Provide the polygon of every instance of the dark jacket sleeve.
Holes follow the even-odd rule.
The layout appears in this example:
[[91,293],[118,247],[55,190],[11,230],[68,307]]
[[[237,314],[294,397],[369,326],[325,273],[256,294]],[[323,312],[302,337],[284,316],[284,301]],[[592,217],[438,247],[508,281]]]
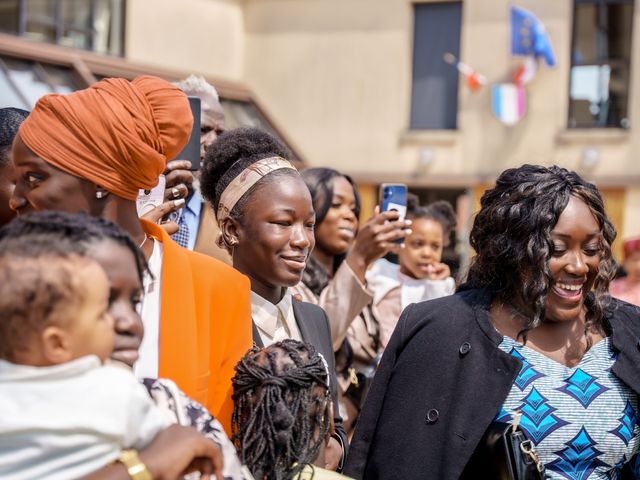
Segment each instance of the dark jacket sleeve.
[[305,302],[294,301],[293,306],[294,312],[303,340],[311,344],[323,355],[327,362],[330,374],[330,384],[333,403],[335,432],[339,436],[344,450],[344,454],[339,466],[339,470],[342,470],[343,465],[349,446],[347,434],[344,428],[342,418],[339,413],[337,382],[335,362],[329,322],[325,311],[316,305]]
[[498,349],[497,344],[502,338],[491,324],[485,303],[480,303],[476,292],[458,294],[409,306],[403,313],[386,349],[356,427],[345,469],[346,474],[357,479],[421,479],[454,480],[459,478],[483,435],[502,405],[520,368],[520,360]]
[[341,471],[344,465],[344,461],[348,452],[349,447],[349,443],[347,435],[343,425],[343,421],[339,412],[337,378],[336,374],[335,359],[332,350],[330,327],[326,313],[321,309],[322,314],[331,351],[331,355],[324,355],[327,361],[329,369],[334,416],[334,425],[336,434],[340,437],[340,440],[344,450],[343,458],[340,463],[338,471]]
[[409,305],[403,312],[388,344],[385,350],[357,422],[344,470],[345,475],[358,479],[363,478],[372,439],[374,435],[384,400],[388,383],[394,368],[397,357],[402,348],[404,337],[403,333],[407,319],[411,314],[414,305]]

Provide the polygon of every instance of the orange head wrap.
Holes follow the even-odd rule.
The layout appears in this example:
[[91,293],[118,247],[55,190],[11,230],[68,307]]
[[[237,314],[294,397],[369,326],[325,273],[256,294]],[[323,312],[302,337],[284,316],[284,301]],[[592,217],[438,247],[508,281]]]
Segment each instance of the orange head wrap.
[[136,199],[139,189],[149,189],[155,186],[168,161],[175,157],[189,140],[193,120],[186,94],[170,83],[156,77],[141,76],[130,82],[124,79],[116,78],[105,79],[86,89],[67,95],[52,94],[43,96],[37,103],[34,109],[20,127],[19,134],[26,146],[42,159],[68,173],[93,182],[120,197],[132,200]]

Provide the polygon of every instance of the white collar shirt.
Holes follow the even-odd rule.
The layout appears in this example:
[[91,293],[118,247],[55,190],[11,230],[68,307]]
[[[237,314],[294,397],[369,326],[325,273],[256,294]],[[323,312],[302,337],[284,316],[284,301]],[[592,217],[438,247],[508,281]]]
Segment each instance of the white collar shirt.
[[293,310],[291,294],[288,289],[282,299],[275,305],[254,292],[251,292],[252,317],[265,347],[279,341],[286,339],[303,340],[295,318]]
[[163,246],[161,242],[149,238],[153,243],[153,250],[148,262],[150,272],[144,272],[143,283],[144,295],[140,310],[141,317],[144,325],[144,336],[139,349],[139,359],[134,366],[134,373],[139,378],[158,378],[159,360],[161,293]]

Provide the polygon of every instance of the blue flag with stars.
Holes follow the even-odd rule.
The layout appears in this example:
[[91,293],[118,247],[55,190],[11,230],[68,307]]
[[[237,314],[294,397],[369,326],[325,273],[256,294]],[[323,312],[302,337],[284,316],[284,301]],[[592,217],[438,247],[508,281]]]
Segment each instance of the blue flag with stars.
[[511,50],[513,55],[532,56],[537,58],[542,57],[548,66],[554,66],[556,62],[549,37],[543,25],[537,17],[530,12],[520,7],[511,6]]

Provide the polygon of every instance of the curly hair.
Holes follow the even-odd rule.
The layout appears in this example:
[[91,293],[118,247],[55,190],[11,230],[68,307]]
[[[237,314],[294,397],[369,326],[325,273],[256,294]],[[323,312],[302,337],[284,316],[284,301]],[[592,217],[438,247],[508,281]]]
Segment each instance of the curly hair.
[[[248,167],[260,160],[275,156],[290,160],[291,156],[290,152],[277,138],[266,132],[256,128],[244,127],[224,132],[207,149],[200,174],[200,185],[202,195],[212,207],[217,218],[221,196],[230,183]],[[298,170],[282,169],[271,172],[263,177],[240,198],[229,213],[229,218],[233,219],[242,225],[245,224],[244,210],[247,203],[257,189],[276,181],[280,176],[299,176]],[[224,230],[221,225],[222,234],[217,240],[218,245],[231,253],[231,246],[224,235]]]
[[467,280],[459,289],[485,288],[492,294],[493,298],[509,306],[527,319],[523,329],[519,334],[525,339],[528,331],[540,325],[545,318],[545,306],[547,294],[552,282],[549,260],[553,252],[551,233],[572,196],[581,200],[586,204],[596,220],[601,231],[600,246],[600,263],[592,289],[585,302],[586,310],[585,332],[594,328],[606,332],[608,328],[604,321],[604,311],[609,300],[608,291],[609,283],[616,272],[616,263],[611,254],[611,245],[616,236],[616,231],[606,213],[601,194],[594,185],[584,180],[576,173],[557,166],[548,167],[532,165],[523,166],[506,170],[498,177],[495,188],[486,191],[482,197],[480,210],[475,218],[470,236],[470,243],[476,253],[469,270]]
[[288,480],[293,478],[315,459],[330,429],[331,415],[331,402],[328,367],[323,357],[310,344],[288,339],[263,348],[254,347],[248,351],[237,365],[233,383],[234,412],[232,418],[232,437],[242,462],[246,464],[256,479],[275,480]]
[[70,315],[86,299],[86,287],[77,277],[78,270],[87,267],[94,260],[75,254],[62,255],[54,254],[47,254],[36,257],[24,257],[0,254],[0,282],[3,286],[0,293],[0,358],[14,362],[19,351],[28,351],[32,340],[49,325],[68,326],[74,319]]
[[442,200],[436,201],[426,206],[421,206],[417,195],[408,192],[407,197],[407,211],[406,216],[410,219],[427,219],[432,220],[440,224],[443,230],[444,244],[446,247],[449,242],[451,232],[456,225],[456,217],[454,209],[450,203]]
[[[341,173],[334,169],[319,167],[305,169],[300,173],[311,194],[314,209],[316,213],[316,230],[326,216],[332,204],[334,191],[334,179],[338,177],[343,177],[352,185],[355,200],[354,213],[357,219],[359,217],[361,206],[360,196],[355,183],[350,176]],[[305,270],[303,274],[302,281],[314,294],[319,296],[323,289],[328,285],[332,272],[327,272],[325,268],[312,255],[308,261]],[[346,257],[346,254],[334,256],[333,272],[337,270]]]
[[5,108],[0,108],[0,166],[3,166],[7,164],[9,159],[9,153],[11,149],[12,143],[17,133],[20,126],[29,114],[28,111],[17,108],[9,107]]
[[[217,211],[222,193],[233,180],[249,166],[258,161],[268,157],[277,156],[287,159],[291,158],[290,152],[277,138],[266,132],[256,128],[244,127],[223,132],[217,139],[206,151],[204,162],[201,168],[200,186],[203,197],[213,206],[215,213]],[[283,171],[276,171],[263,178],[242,197],[230,213],[232,217],[239,219],[247,199],[258,185],[262,184]],[[285,170],[286,174],[291,174],[292,170]]]
[[86,255],[90,247],[104,240],[111,240],[131,251],[135,259],[139,279],[142,283],[144,272],[148,271],[147,262],[142,252],[128,234],[111,221],[81,213],[74,214],[54,211],[31,212],[13,219],[10,223],[0,228],[0,254],[19,255],[25,257],[54,253],[60,255],[71,254]]

